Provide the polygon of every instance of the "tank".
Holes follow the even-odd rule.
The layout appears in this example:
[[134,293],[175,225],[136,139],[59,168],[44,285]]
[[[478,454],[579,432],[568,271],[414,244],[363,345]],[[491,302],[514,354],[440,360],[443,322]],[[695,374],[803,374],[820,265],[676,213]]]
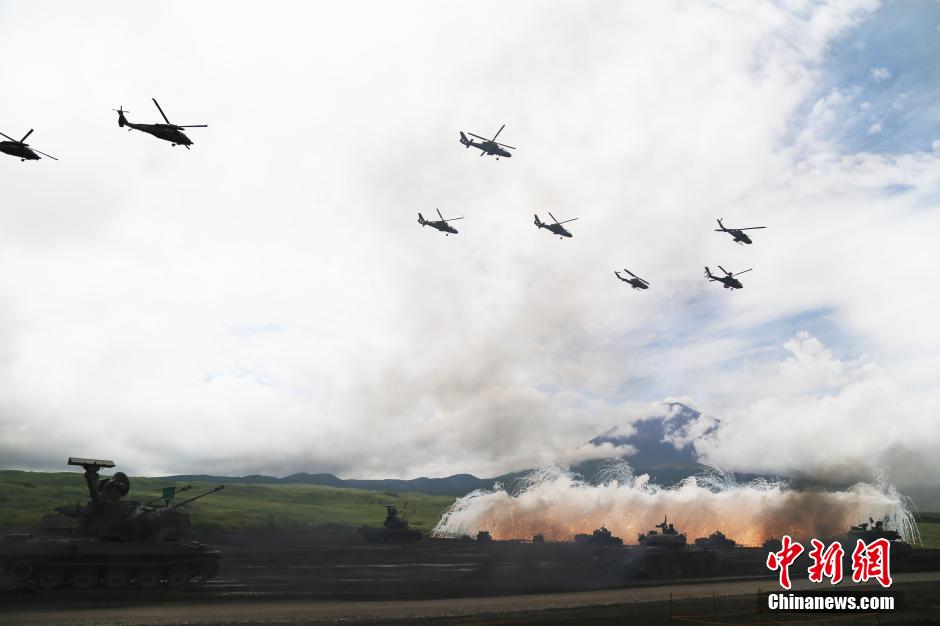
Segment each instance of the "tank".
[[688,546],[686,533],[680,533],[665,517],[663,523],[656,525],[661,531],[652,530],[638,536],[639,549],[631,553],[631,564],[634,570],[641,575],[652,577],[674,577],[706,575],[714,571],[718,564],[717,554],[715,550]]
[[843,547],[844,551],[850,555],[855,549],[859,538],[867,544],[878,539],[885,539],[889,541],[891,556],[903,557],[911,554],[912,546],[908,543],[904,542],[898,532],[885,528],[883,520],[875,521],[870,517],[868,523],[861,523],[856,526],[851,526],[848,532],[835,538]]
[[605,526],[594,530],[591,535],[584,533],[575,534],[575,543],[589,544],[596,546],[623,546],[623,540],[619,537],[614,536]]
[[177,590],[209,580],[217,574],[222,553],[184,537],[190,532],[190,516],[180,509],[183,505],[225,488],[220,486],[178,503],[171,504],[173,493],[161,502],[144,503],[125,499],[130,489],[130,481],[124,473],[118,472],[109,477],[99,477],[99,469],[115,467],[113,461],[71,457],[67,464],[82,467],[90,498],[86,504],[60,507],[53,513],[43,516],[39,533],[7,535],[0,546],[0,565],[18,587],[51,591],[62,588],[85,590],[98,588],[117,589],[133,587],[140,589],[167,588]]
[[737,545],[735,541],[728,538],[721,532],[717,530],[707,537],[701,538],[697,538],[695,541],[695,546],[706,549],[723,550],[728,550],[733,549]]
[[361,527],[360,531],[367,540],[371,542],[398,543],[409,543],[419,541],[422,537],[422,532],[410,528],[406,519],[399,517],[397,507],[392,505],[384,505],[387,512],[382,528],[368,527]]
[[488,542],[492,541],[492,537],[489,531],[484,529],[479,531],[476,538],[476,541],[481,542]]

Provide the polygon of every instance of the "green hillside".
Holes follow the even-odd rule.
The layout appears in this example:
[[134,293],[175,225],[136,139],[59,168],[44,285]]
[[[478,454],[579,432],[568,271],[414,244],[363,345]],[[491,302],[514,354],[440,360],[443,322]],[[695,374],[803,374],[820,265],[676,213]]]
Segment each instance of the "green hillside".
[[[312,485],[258,485],[236,484],[189,505],[194,528],[198,530],[221,531],[269,528],[308,528],[333,524],[345,526],[381,525],[386,512],[380,504],[396,504],[415,528],[427,531],[435,525],[442,513],[456,499],[448,496],[373,491]],[[0,475],[0,527],[22,527],[35,525],[44,513],[51,512],[54,507],[87,501],[87,492],[81,472],[44,473],[1,470]],[[183,483],[153,478],[131,478],[131,498],[143,501],[158,498],[164,487],[192,485],[192,489],[179,497],[196,495],[216,485],[211,483]]]

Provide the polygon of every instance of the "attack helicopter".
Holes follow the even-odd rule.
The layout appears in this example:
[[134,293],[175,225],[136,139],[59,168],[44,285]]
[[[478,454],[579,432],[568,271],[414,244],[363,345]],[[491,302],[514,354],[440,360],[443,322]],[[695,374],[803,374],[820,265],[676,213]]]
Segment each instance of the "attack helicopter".
[[554,224],[542,222],[536,213],[534,223],[539,229],[544,228],[557,235],[570,238],[574,236],[569,231],[562,226],[562,224],[577,220],[579,218],[573,218],[560,223],[549,211],[549,214],[554,221]]
[[634,278],[628,279],[621,277],[618,271],[614,272],[618,279],[631,285],[632,289],[649,289],[649,282],[641,278],[640,278],[625,268],[624,271]]
[[715,232],[727,232],[733,237],[733,241],[739,244],[752,244],[752,241],[748,235],[742,232],[746,230],[761,229],[767,228],[765,226],[742,228],[726,228],[722,223],[720,217],[717,221],[720,228],[715,230]]
[[517,148],[504,144],[499,143],[495,141],[505,127],[504,123],[491,140],[472,133],[467,134],[480,140],[479,142],[475,142],[467,137],[461,130],[460,135],[460,143],[467,148],[473,147],[481,150],[480,156],[489,155],[495,155],[497,160],[501,157],[511,158],[512,154],[503,148],[513,149]]
[[445,236],[449,236],[449,234],[456,234],[459,232],[455,228],[449,225],[448,222],[463,219],[463,217],[444,219],[438,208],[436,210],[441,220],[438,221],[426,220],[420,212],[418,214],[418,223],[424,226],[429,226],[445,233]]
[[723,276],[716,276],[711,273],[709,267],[705,265],[705,270],[706,278],[711,281],[721,282],[726,289],[743,289],[743,284],[734,277],[753,270],[753,268],[736,273],[729,272],[719,265],[718,267],[727,275]]
[[54,160],[58,160],[57,158],[31,147],[25,143],[26,139],[35,131],[32,129],[25,134],[22,139],[18,141],[1,132],[0,134],[10,141],[0,141],[0,152],[20,158],[21,161],[32,160],[41,160],[39,154]]
[[127,126],[129,131],[133,129],[150,134],[160,139],[170,142],[172,146],[181,145],[188,149],[194,143],[184,134],[183,129],[188,128],[204,128],[208,126],[204,124],[198,125],[177,125],[170,122],[157,101],[153,97],[152,99],[166,123],[164,124],[138,124],[130,122],[126,119],[125,114],[129,112],[120,107],[114,111],[118,113],[118,122],[120,127]]

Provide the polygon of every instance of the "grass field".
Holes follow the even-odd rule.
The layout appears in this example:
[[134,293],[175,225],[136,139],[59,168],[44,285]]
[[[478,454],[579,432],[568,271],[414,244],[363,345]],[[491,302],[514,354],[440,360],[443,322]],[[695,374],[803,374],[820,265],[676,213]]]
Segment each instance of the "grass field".
[[[348,526],[381,525],[386,513],[381,504],[396,504],[415,528],[427,531],[435,525],[442,513],[456,499],[447,496],[371,491],[312,485],[250,485],[236,484],[189,505],[194,528],[198,530],[223,531],[269,528],[303,528],[336,525]],[[13,471],[0,471],[0,527],[22,527],[36,525],[43,514],[53,511],[55,507],[88,501],[87,491],[81,472],[48,473]],[[198,494],[216,485],[205,483],[184,483],[148,478],[132,478],[129,498],[146,501],[160,497],[163,487],[192,485],[191,491],[178,495],[179,499]]]
[[[312,485],[254,485],[234,484],[189,506],[195,530],[228,531],[281,528],[310,528],[331,525],[354,527],[363,525],[378,526],[384,521],[385,511],[381,504],[396,504],[415,528],[428,531],[436,524],[444,510],[454,501],[454,497],[372,491]],[[56,506],[86,502],[87,492],[81,472],[44,473],[38,472],[0,471],[0,527],[24,527],[36,525],[43,514],[53,511]],[[150,478],[131,478],[131,498],[146,501],[159,497],[164,487],[192,485],[192,490],[178,496],[182,498],[203,492],[216,485],[207,483],[182,483]],[[925,512],[916,515],[924,547],[940,548],[940,513]]]

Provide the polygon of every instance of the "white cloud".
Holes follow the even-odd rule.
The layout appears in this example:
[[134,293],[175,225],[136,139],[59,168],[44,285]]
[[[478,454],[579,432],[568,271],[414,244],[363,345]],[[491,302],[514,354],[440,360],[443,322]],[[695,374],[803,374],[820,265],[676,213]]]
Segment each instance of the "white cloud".
[[[826,50],[876,4],[836,2],[804,5],[796,16],[768,2],[741,13],[698,4],[680,8],[612,3],[597,9],[574,3],[441,7],[434,3],[356,7],[296,4],[275,8],[170,3],[159,9],[30,5],[0,25],[0,58],[11,58],[39,35],[51,45],[32,49],[29,63],[7,67],[4,80],[23,89],[5,100],[7,129],[37,127],[34,144],[62,159],[28,164],[0,157],[6,180],[0,215],[0,455],[7,465],[57,467],[68,454],[111,457],[133,472],[288,472],[321,470],[361,476],[439,475],[461,471],[492,475],[533,465],[549,450],[565,450],[607,428],[640,417],[647,400],[687,393],[722,418],[741,382],[727,370],[759,368],[769,358],[762,330],[807,311],[832,310],[837,327],[892,369],[893,397],[923,394],[935,384],[919,365],[940,360],[937,291],[923,288],[940,272],[932,238],[940,226],[929,206],[937,191],[937,155],[844,155],[831,139],[837,109],[854,96],[833,89],[805,120],[800,107],[818,88]],[[109,108],[127,106],[133,119],[155,121],[152,95],[178,123],[207,122],[190,153],[117,128]],[[480,159],[456,143],[457,130],[490,133],[506,122],[501,139],[520,148],[511,160]],[[729,293],[701,279],[702,264],[754,269],[741,292]],[[574,240],[558,241],[531,226],[536,209],[574,218]],[[459,236],[445,238],[416,225],[417,210],[463,215]],[[735,226],[768,225],[748,248],[710,230],[719,215]],[[839,386],[858,372],[816,355],[812,371]],[[622,289],[611,272],[625,265],[653,282],[648,293]],[[784,389],[800,389],[806,366],[777,372]],[[64,114],[61,93],[82,93]],[[782,140],[796,126],[794,145]]]
[[798,473],[837,480],[871,479],[882,473],[907,485],[931,485],[940,465],[936,452],[940,444],[940,431],[930,418],[940,410],[940,389],[927,388],[914,391],[899,382],[889,371],[865,360],[845,361],[836,358],[814,337],[802,332],[785,346],[791,356],[761,371],[753,371],[742,383],[742,400],[722,411],[722,425],[696,447],[710,462],[736,471]]
[[933,151],[940,151],[940,140],[936,140],[932,142],[931,147]]
[[862,102],[859,106],[859,109],[863,111],[867,110],[871,107],[871,103],[867,101],[864,101],[866,102]]
[[881,82],[886,81],[892,78],[893,74],[888,68],[882,67],[871,67],[870,70],[870,74],[873,79],[877,82]]
[[868,134],[871,135],[880,133],[882,130],[882,124],[879,122],[873,123],[875,124],[870,125],[867,131]]

